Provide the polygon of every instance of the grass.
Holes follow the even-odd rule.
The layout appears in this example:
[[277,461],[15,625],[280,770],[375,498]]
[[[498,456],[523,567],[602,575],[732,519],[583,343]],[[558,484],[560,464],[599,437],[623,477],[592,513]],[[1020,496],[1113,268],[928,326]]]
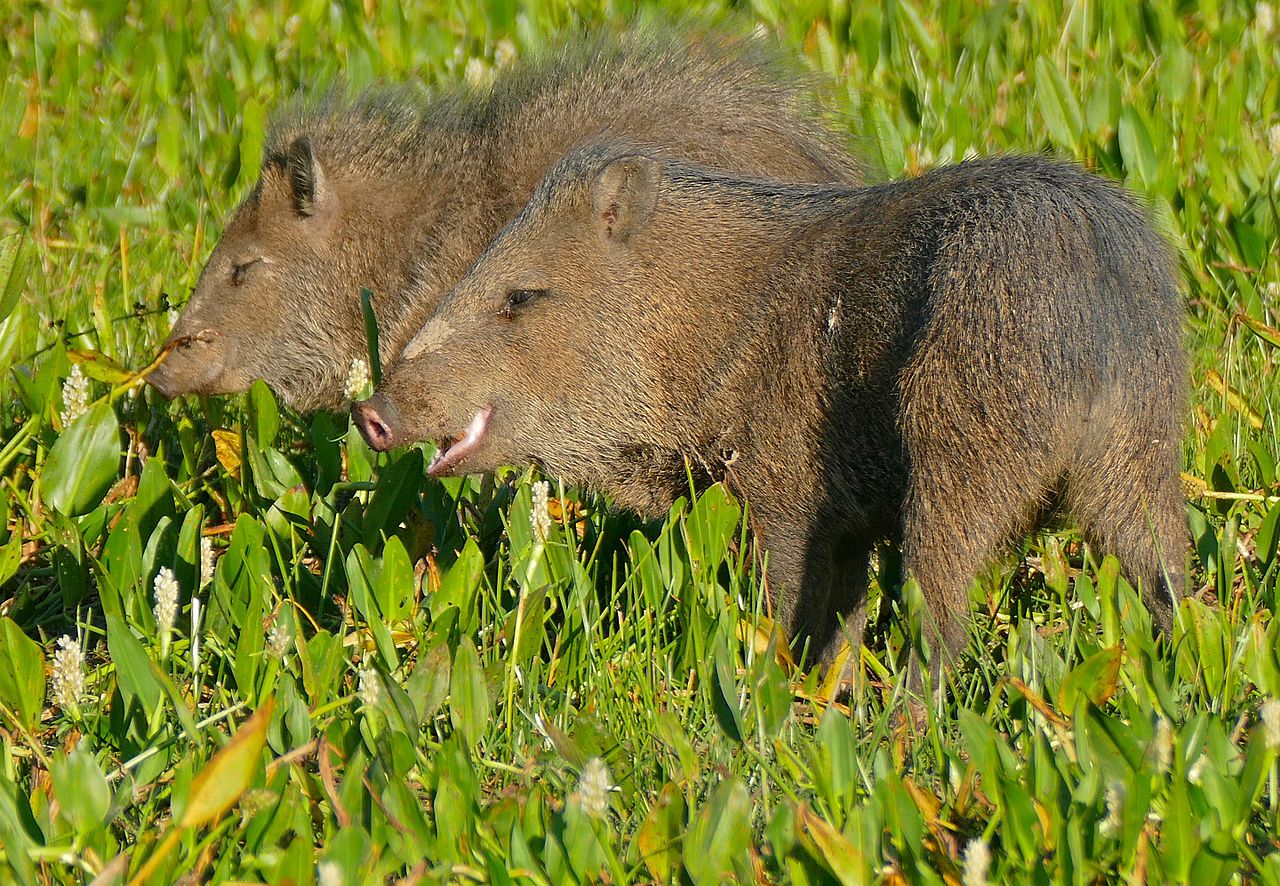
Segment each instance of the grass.
[[[1278,625],[1280,268],[1280,32],[1262,3],[946,3],[752,2],[740,13],[791,44],[834,81],[829,97],[880,174],[894,177],[976,153],[1045,151],[1074,158],[1140,193],[1176,247],[1187,286],[1193,393],[1185,449],[1195,595],[1182,606],[1173,650],[1153,649],[1144,612],[1112,561],[1093,562],[1069,531],[1038,534],[974,585],[971,654],[944,709],[906,718],[899,667],[907,636],[901,617],[861,656],[867,684],[843,706],[816,675],[795,674],[776,652],[742,534],[739,504],[717,487],[650,527],[573,490],[552,489],[553,532],[539,542],[530,528],[532,476],[425,481],[420,450],[375,459],[340,416],[286,416],[263,386],[240,398],[162,403],[119,368],[148,364],[228,213],[256,172],[264,114],[292,89],[342,75],[357,87],[377,77],[443,82],[492,62],[499,40],[528,53],[574,22],[623,19],[630,3],[399,5],[303,0],[283,11],[244,2],[75,5],[58,1],[0,11],[0,115],[7,136],[0,169],[0,649],[0,881],[267,881],[718,882],[726,878],[807,883],[1280,882],[1280,629]],[[74,360],[96,405],[72,423],[62,420]],[[152,609],[166,569],[179,589],[175,626],[164,631]],[[202,570],[202,538],[213,546],[217,570]]]

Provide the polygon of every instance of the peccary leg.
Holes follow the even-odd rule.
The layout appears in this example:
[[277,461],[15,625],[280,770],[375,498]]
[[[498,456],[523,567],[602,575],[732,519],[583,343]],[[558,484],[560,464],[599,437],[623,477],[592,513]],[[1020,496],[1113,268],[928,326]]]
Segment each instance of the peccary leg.
[[812,530],[814,522],[797,513],[786,517],[774,517],[771,511],[757,504],[755,512],[755,523],[757,551],[767,558],[765,580],[774,619],[787,632],[795,658],[811,665],[822,660],[835,630],[835,621],[832,612],[833,564],[829,540],[823,535]]
[[854,656],[858,655],[864,638],[866,619],[866,598],[869,581],[870,556],[873,545],[872,539],[852,538],[843,541],[833,549],[833,572],[828,623],[829,637],[825,647],[819,649],[820,659],[824,664],[830,664],[842,648],[841,640],[847,641]]
[[1178,481],[1176,443],[1132,432],[1098,440],[1098,446],[1071,472],[1067,484],[1067,503],[1088,541],[1105,553],[1114,554],[1140,591],[1157,630],[1170,637],[1176,603],[1185,595],[1185,557],[1189,537],[1184,498]]
[[928,467],[912,478],[904,513],[903,559],[904,576],[917,580],[927,608],[921,619],[924,640],[928,641],[934,687],[940,689],[943,670],[957,660],[967,644],[968,590],[976,575],[1000,548],[1019,532],[1042,503],[1044,488],[1029,475],[1019,479],[1010,465],[988,464],[985,472],[976,472],[972,466],[954,467],[941,452],[920,462]]
[[[921,614],[921,627],[929,649],[931,674],[935,688],[940,687],[944,664],[948,667],[957,660],[967,643],[968,587],[975,573],[990,555],[995,543],[984,535],[967,530],[961,538],[950,537],[946,529],[926,521],[912,520],[909,516],[903,551],[905,574],[918,582],[927,610]],[[919,672],[912,672],[913,689],[919,689]]]
[[811,648],[816,648],[819,662],[826,667],[832,666],[844,645],[841,641],[848,642],[849,654],[836,685],[843,690],[852,688],[854,679],[860,672],[859,659],[865,634],[866,616],[866,597],[869,580],[870,555],[874,542],[869,539],[857,537],[846,539],[834,546],[832,551],[833,571],[827,624],[823,626],[825,643],[812,642]]

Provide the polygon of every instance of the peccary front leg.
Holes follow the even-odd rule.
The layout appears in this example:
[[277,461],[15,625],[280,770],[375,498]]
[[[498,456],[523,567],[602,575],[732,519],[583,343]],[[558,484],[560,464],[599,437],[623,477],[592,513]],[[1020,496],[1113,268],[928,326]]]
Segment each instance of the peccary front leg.
[[847,646],[849,653],[835,684],[840,692],[852,691],[861,672],[859,660],[865,635],[866,617],[866,598],[869,581],[870,556],[875,541],[862,535],[843,539],[832,547],[832,568],[831,589],[826,623],[811,633],[811,649],[817,650],[817,662],[828,669],[834,666],[841,651]]
[[825,617],[829,610],[831,591],[831,569],[830,558],[825,551],[815,552],[802,542],[788,539],[780,543],[758,540],[758,547],[765,559],[765,583],[775,620],[788,636],[796,662],[812,665],[821,658]]
[[800,519],[794,516],[786,524],[768,519],[757,508],[756,515],[757,550],[766,560],[765,581],[775,619],[791,639],[793,652],[797,660],[809,665],[830,666],[847,640],[856,656],[861,645],[865,626],[866,593],[869,579],[869,559],[873,544],[870,538],[835,537],[830,528],[834,521]]
[[829,537],[815,529],[816,519],[800,513],[775,510],[757,500],[752,502],[753,523],[757,554],[764,566],[764,583],[774,620],[788,635],[796,661],[811,665],[820,661],[837,626],[832,611],[833,558]]
[[866,599],[869,580],[870,556],[874,543],[872,538],[859,536],[844,539],[832,548],[833,570],[828,620],[829,635],[824,646],[819,647],[820,661],[829,665],[841,651],[842,640],[847,642],[851,650],[851,661],[856,659],[864,639],[866,620]]

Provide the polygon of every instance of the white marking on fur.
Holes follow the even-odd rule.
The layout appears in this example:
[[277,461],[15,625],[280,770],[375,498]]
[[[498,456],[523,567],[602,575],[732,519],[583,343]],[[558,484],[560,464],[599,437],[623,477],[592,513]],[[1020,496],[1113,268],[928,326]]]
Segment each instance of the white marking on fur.
[[448,322],[439,318],[434,318],[410,341],[403,354],[403,359],[413,359],[425,353],[438,351],[453,332],[452,328]]

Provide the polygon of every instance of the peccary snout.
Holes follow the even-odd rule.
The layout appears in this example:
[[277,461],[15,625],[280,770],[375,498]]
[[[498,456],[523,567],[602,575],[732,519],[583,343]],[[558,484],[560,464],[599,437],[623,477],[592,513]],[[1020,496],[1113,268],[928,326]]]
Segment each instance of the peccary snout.
[[378,451],[387,451],[396,446],[397,433],[400,423],[398,412],[383,394],[376,394],[370,399],[353,404],[352,413],[355,424],[371,447]]
[[180,335],[177,331],[169,337],[172,343],[176,337],[183,339],[147,378],[147,382],[168,400],[184,393],[217,394],[229,392],[231,388],[223,382],[233,349],[225,336],[215,330],[205,329],[194,335]]

